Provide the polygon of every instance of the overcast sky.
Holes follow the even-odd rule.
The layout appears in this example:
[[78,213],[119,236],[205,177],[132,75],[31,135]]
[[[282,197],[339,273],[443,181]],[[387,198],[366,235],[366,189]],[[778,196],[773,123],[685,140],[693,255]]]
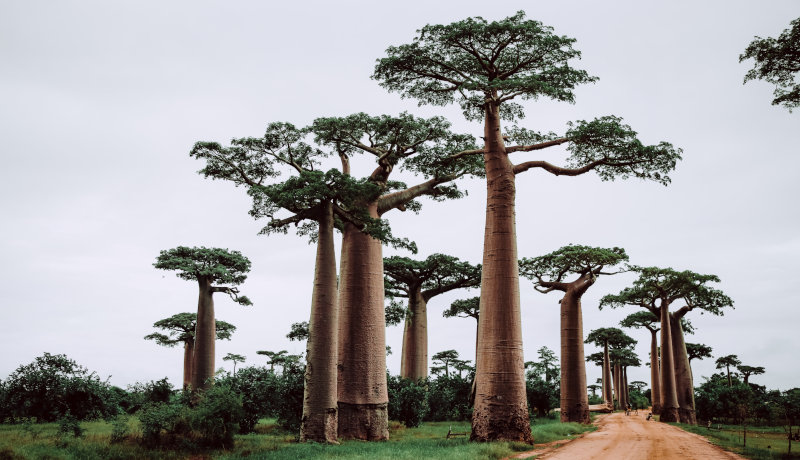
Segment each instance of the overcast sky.
[[[711,345],[715,357],[734,353],[747,365],[764,366],[767,372],[751,381],[783,390],[800,385],[800,315],[796,260],[800,259],[799,169],[800,113],[771,105],[772,87],[764,82],[741,83],[751,63],[739,63],[737,58],[754,36],[777,36],[800,12],[798,1],[605,1],[420,1],[192,2],[12,1],[0,2],[0,273],[4,331],[0,338],[0,379],[44,352],[63,353],[119,386],[166,377],[180,386],[183,352],[142,340],[156,321],[180,312],[196,311],[197,286],[151,267],[159,251],[180,245],[237,248],[252,260],[253,270],[241,289],[255,304],[245,309],[220,295],[216,301],[217,317],[239,327],[230,342],[217,342],[217,366],[231,367],[220,358],[229,352],[247,355],[246,365],[266,363],[256,350],[304,352],[304,345],[286,340],[291,323],[308,320],[315,248],[296,235],[257,236],[264,223],[252,220],[245,190],[195,174],[203,165],[187,155],[196,140],[227,142],[233,137],[260,136],[269,122],[286,121],[302,126],[321,116],[343,116],[358,112],[449,117],[455,131],[481,136],[482,124],[465,121],[457,107],[420,107],[382,89],[369,76],[388,46],[410,42],[421,25],[449,23],[472,15],[498,20],[522,9],[560,34],[575,37],[584,57],[576,65],[599,77],[598,83],[578,88],[575,105],[545,101],[528,101],[522,127],[563,133],[567,122],[611,114],[622,116],[648,145],[665,140],[684,150],[669,187],[637,180],[602,182],[593,174],[559,178],[534,170],[517,177],[517,233],[520,258],[541,255],[570,243],[625,248],[634,263],[717,274],[736,307],[721,317],[689,313],[698,332],[686,341]],[[481,263],[486,186],[480,181],[466,181],[469,197],[450,203],[426,202],[421,214],[387,213],[395,234],[416,240],[421,259],[437,251]],[[521,281],[525,360],[532,360],[542,345],[559,352],[559,294],[538,294],[526,280]],[[455,299],[479,295],[472,289],[439,296],[429,303],[430,354],[451,348],[474,360],[474,320],[443,318],[440,313]],[[597,311],[598,298],[626,287],[633,275],[600,278],[583,298],[585,334],[598,327],[614,327],[636,308]],[[390,372],[399,373],[402,326],[387,328]],[[563,161],[565,150],[550,149],[513,158]],[[693,364],[697,384],[715,371],[712,358]],[[647,360],[649,332],[632,330],[641,359]],[[629,380],[650,381],[648,367],[629,370]],[[373,166],[365,157],[353,169],[359,174]],[[589,382],[601,376],[597,367],[588,365]],[[385,254],[410,255],[387,248]]]

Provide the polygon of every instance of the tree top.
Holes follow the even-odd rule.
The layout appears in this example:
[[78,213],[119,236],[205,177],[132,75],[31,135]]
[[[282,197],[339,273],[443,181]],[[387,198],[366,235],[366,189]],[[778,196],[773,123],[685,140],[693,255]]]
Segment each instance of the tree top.
[[657,331],[661,328],[659,327],[660,319],[656,315],[649,311],[638,311],[627,316],[627,317],[620,321],[620,325],[625,328],[645,328],[651,331]]
[[615,274],[620,272],[603,272],[605,268],[617,265],[629,259],[623,248],[602,248],[577,245],[568,245],[546,255],[533,258],[523,258],[519,263],[521,275],[534,281],[536,285],[542,287],[543,284],[558,283],[563,283],[568,275],[588,275],[596,277],[602,274]]
[[477,319],[478,321],[480,308],[480,297],[476,296],[468,299],[460,299],[453,302],[448,309],[443,312],[443,317],[452,317],[456,316],[461,317],[471,317]]
[[[178,344],[189,343],[193,342],[195,335],[195,330],[197,313],[179,313],[170,317],[158,321],[153,324],[154,327],[167,331],[168,335],[157,333],[150,334],[144,337],[147,340],[153,340],[160,345],[170,347]],[[215,320],[216,340],[229,340],[236,329],[235,325],[219,320]]]
[[422,261],[414,260],[407,257],[393,256],[384,258],[385,285],[387,289],[387,295],[391,297],[408,297],[414,287],[421,289],[423,297],[427,299],[454,289],[476,287],[480,285],[481,277],[481,264],[473,265],[455,257],[443,254],[433,254]]
[[590,332],[584,342],[587,343],[591,343],[599,347],[602,347],[607,344],[612,348],[621,348],[628,347],[637,343],[638,342],[626,334],[619,328],[598,328]]
[[574,102],[574,88],[580,84],[593,82],[597,80],[585,71],[572,68],[569,61],[580,58],[580,52],[572,48],[575,39],[554,34],[553,29],[537,21],[525,19],[523,10],[499,21],[490,22],[480,17],[472,17],[446,25],[425,25],[411,43],[387,48],[387,57],[378,60],[373,76],[386,90],[399,92],[401,96],[417,99],[420,104],[443,105],[458,102],[468,120],[482,120],[484,105],[490,97],[501,104],[501,117],[512,119],[524,115],[519,104],[506,102],[515,99],[533,99],[544,97],[561,101]]
[[800,85],[797,81],[797,77],[800,72],[800,17],[790,22],[791,27],[783,31],[778,38],[769,37],[765,38],[756,37],[739,57],[739,62],[749,59],[754,59],[754,66],[745,75],[744,84],[751,80],[760,79],[775,85],[773,105],[782,105],[790,111],[800,105]]
[[238,285],[245,281],[251,265],[251,261],[238,251],[219,248],[191,247],[180,246],[169,250],[162,250],[153,266],[158,269],[177,271],[176,276],[186,280],[198,280],[205,279],[213,283],[219,283],[231,285]]

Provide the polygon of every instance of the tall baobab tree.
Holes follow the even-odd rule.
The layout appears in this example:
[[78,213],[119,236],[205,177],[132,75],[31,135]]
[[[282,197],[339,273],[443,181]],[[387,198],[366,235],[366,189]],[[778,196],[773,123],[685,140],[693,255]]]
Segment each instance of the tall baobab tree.
[[[151,333],[143,338],[147,340],[153,340],[159,345],[169,347],[173,347],[179,344],[183,344],[184,349],[183,370],[183,387],[188,388],[191,384],[191,373],[194,348],[197,313],[180,313],[158,321],[154,323],[153,327],[166,331],[167,334],[157,333]],[[229,323],[215,319],[216,336],[216,340],[229,340],[236,327]]]
[[726,369],[727,378],[729,387],[732,387],[732,380],[731,376],[730,367],[732,366],[736,367],[742,364],[737,355],[726,355],[716,359],[715,363],[716,365],[716,369]]
[[659,324],[659,319],[656,315],[649,311],[639,311],[629,315],[620,322],[621,326],[627,328],[643,328],[649,331],[651,336],[650,347],[651,396],[652,410],[654,414],[661,414],[660,389],[660,373],[659,352],[657,340],[657,334],[660,329]]
[[[692,379],[684,340],[683,321],[686,314],[695,309],[715,315],[722,315],[724,307],[732,307],[733,301],[717,289],[708,286],[709,283],[717,283],[720,279],[715,275],[705,275],[686,270],[680,272],[669,268],[647,267],[636,267],[631,269],[639,275],[631,287],[624,288],[619,294],[606,296],[601,299],[600,307],[609,306],[615,308],[627,305],[642,307],[659,317],[661,328],[661,399],[662,411],[660,420],[666,422],[679,422],[696,425]],[[673,312],[669,311],[671,304],[682,299],[686,304]]]
[[622,248],[601,248],[576,245],[568,245],[544,256],[522,259],[519,264],[521,275],[532,280],[537,291],[544,293],[559,291],[564,294],[560,301],[561,333],[561,373],[560,392],[561,422],[591,423],[586,383],[581,297],[595,282],[598,276],[620,273],[604,271],[607,267],[612,267],[629,260],[627,255]]
[[180,246],[169,250],[162,250],[153,265],[158,269],[176,271],[179,278],[198,282],[199,293],[195,339],[192,367],[191,387],[195,390],[206,389],[210,384],[210,379],[214,376],[216,326],[215,321],[213,293],[227,293],[234,301],[242,305],[253,305],[246,296],[239,296],[238,285],[245,281],[251,265],[250,261],[238,251],[231,251],[219,248],[191,247]]
[[737,370],[742,374],[743,378],[743,382],[745,385],[748,384],[749,378],[752,375],[760,375],[765,373],[765,368],[758,366],[758,367],[743,365],[738,365]]
[[[521,12],[493,23],[477,16],[446,25],[427,25],[421,28],[412,43],[388,47],[386,56],[378,61],[373,76],[384,88],[418,100],[422,104],[443,105],[458,102],[468,120],[483,121],[484,148],[458,155],[482,155],[486,173],[487,195],[479,342],[476,376],[477,392],[471,436],[473,440],[508,440],[532,442],[526,401],[515,227],[515,177],[525,171],[536,169],[559,175],[574,176],[594,171],[603,179],[638,177],[666,184],[680,156],[680,150],[665,142],[647,146],[636,138],[636,133],[615,115],[572,123],[564,135],[543,134],[522,128],[501,129],[501,119],[512,120],[524,116],[523,107],[514,101],[543,97],[566,102],[574,102],[574,90],[578,85],[597,81],[585,71],[571,67],[571,62],[581,55],[573,47],[574,39],[554,34],[551,28],[529,19]],[[515,152],[530,152],[565,144],[571,155],[563,167],[546,161],[531,160],[512,165],[509,155]],[[518,145],[505,146],[507,138]]]
[[612,349],[621,349],[630,347],[637,342],[618,328],[599,328],[591,331],[587,336],[585,343],[591,343],[603,349],[603,371],[602,375],[603,381],[603,396],[608,407],[613,410],[614,395],[618,393],[619,387],[618,383],[612,386],[612,381],[621,374],[616,371],[612,377],[610,351]]
[[641,362],[631,347],[624,347],[626,348],[612,349],[610,352],[610,356],[616,370],[616,380],[618,383],[618,388],[617,395],[619,403],[621,409],[625,410],[629,404],[629,388],[627,378],[627,367],[637,367],[641,366]]
[[480,285],[481,273],[480,267],[444,254],[433,254],[423,261],[419,261],[404,257],[395,256],[384,258],[384,276],[387,296],[391,298],[408,298],[408,306],[405,316],[405,322],[401,360],[401,377],[417,380],[428,376],[428,348],[427,303],[434,297],[456,289],[476,287]]

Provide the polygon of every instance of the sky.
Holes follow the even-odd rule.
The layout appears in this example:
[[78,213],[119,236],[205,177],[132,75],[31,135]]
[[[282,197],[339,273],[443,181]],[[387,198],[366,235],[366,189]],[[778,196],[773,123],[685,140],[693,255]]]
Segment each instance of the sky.
[[[196,311],[197,286],[151,266],[160,251],[181,245],[232,248],[251,258],[252,270],[240,289],[255,305],[245,308],[218,294],[215,316],[238,327],[231,340],[217,342],[217,367],[232,367],[220,358],[230,352],[247,356],[246,366],[267,363],[257,350],[304,352],[304,345],[285,338],[293,322],[308,321],[315,247],[298,235],[256,235],[264,223],[251,219],[246,190],[196,174],[203,165],[188,155],[193,143],[262,135],[268,123],[282,120],[302,127],[318,117],[365,113],[448,117],[455,131],[482,136],[482,124],[464,120],[458,106],[424,107],[381,88],[370,76],[387,47],[410,42],[424,24],[445,24],[475,15],[496,21],[520,11],[574,39],[583,59],[574,64],[600,79],[577,89],[575,104],[527,100],[521,126],[541,131],[564,132],[568,122],[612,114],[622,117],[648,145],[664,140],[684,150],[669,187],[636,179],[603,183],[593,174],[563,178],[532,170],[517,177],[517,236],[520,257],[536,257],[570,243],[625,248],[633,264],[716,274],[722,281],[716,285],[736,302],[723,316],[688,314],[697,331],[686,340],[712,346],[714,358],[735,353],[745,364],[767,368],[751,382],[782,390],[800,386],[800,299],[795,262],[800,256],[799,114],[771,104],[773,87],[761,81],[742,83],[751,64],[737,59],[754,36],[778,36],[800,13],[798,1],[608,1],[411,1],[386,3],[370,1],[238,2],[210,1],[8,1],[0,2],[0,274],[4,332],[0,337],[0,379],[46,352],[65,354],[118,387],[167,377],[180,386],[183,352],[143,340],[155,321],[182,312]],[[417,241],[418,255],[385,247],[384,254],[423,258],[438,252],[481,263],[486,186],[479,180],[466,180],[467,198],[447,203],[426,202],[419,215],[394,211],[387,215],[394,234]],[[540,294],[523,278],[520,286],[525,360],[533,360],[543,345],[559,352],[559,294]],[[479,295],[477,290],[461,290],[434,298],[429,304],[429,354],[455,348],[464,359],[474,359],[475,320],[441,317],[452,300]],[[633,274],[601,277],[583,297],[584,331],[615,326],[636,307],[598,310],[599,299],[632,283]],[[387,328],[389,372],[399,373],[402,325]],[[556,148],[514,157],[562,162],[566,151]],[[712,358],[693,363],[696,385],[716,371]],[[632,330],[641,360],[647,361],[649,332]],[[629,380],[650,381],[648,368],[629,369]],[[353,163],[354,174],[366,174],[374,166],[366,158]],[[589,383],[601,376],[598,367],[587,365]],[[398,175],[410,184],[423,179]]]

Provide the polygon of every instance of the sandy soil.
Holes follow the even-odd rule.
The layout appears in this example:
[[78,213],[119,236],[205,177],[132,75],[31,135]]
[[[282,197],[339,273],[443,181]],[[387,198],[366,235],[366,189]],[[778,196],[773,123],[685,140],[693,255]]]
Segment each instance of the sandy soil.
[[557,448],[549,447],[544,450],[537,450],[521,454],[513,458],[531,458],[551,460],[607,459],[620,460],[671,460],[700,459],[704,460],[727,459],[744,459],[737,455],[723,450],[711,444],[704,438],[667,424],[646,420],[646,412],[640,410],[639,415],[632,414],[627,417],[623,412],[599,416],[598,429],[569,442],[563,441],[550,444],[563,444]]

